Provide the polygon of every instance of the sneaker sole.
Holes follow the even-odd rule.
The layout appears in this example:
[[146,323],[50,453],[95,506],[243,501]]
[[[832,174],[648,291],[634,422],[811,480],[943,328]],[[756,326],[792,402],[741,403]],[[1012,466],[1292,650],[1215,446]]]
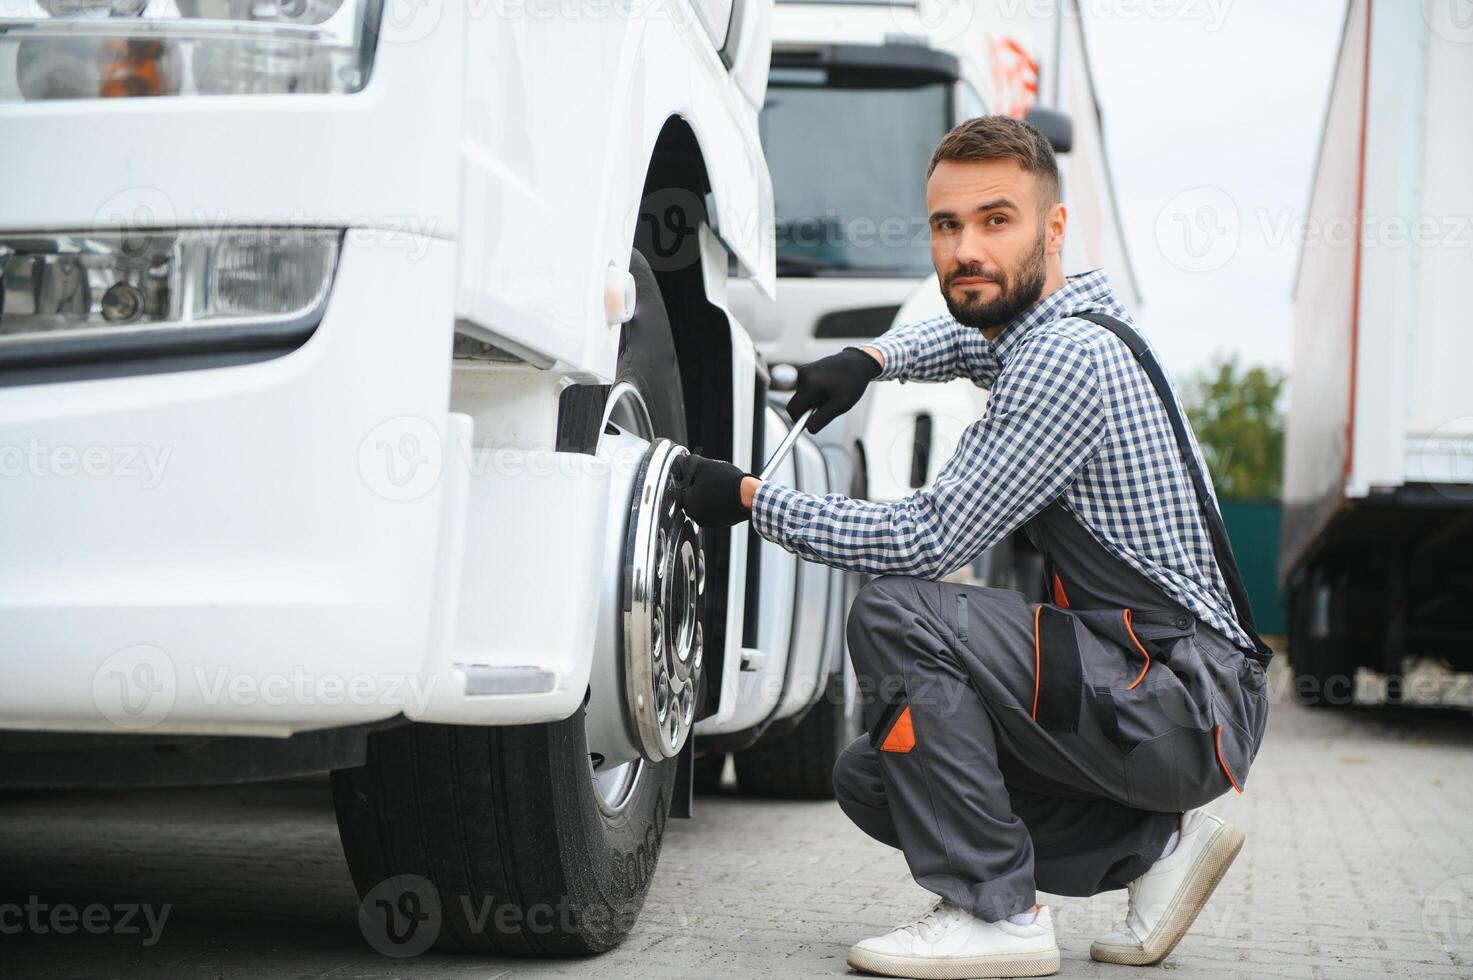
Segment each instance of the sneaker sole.
[[1145,944],[1128,946],[1094,942],[1090,949],[1090,957],[1096,961],[1124,965],[1153,965],[1164,959],[1185,935],[1240,851],[1246,839],[1245,833],[1235,825],[1226,822],[1199,856],[1181,891]]
[[1052,975],[1060,970],[1060,955],[1057,947],[1052,950],[1029,953],[1004,953],[967,957],[934,958],[889,955],[852,947],[848,953],[847,962],[852,969],[883,976],[913,978],[917,980],[964,980],[972,978],[1030,977]]

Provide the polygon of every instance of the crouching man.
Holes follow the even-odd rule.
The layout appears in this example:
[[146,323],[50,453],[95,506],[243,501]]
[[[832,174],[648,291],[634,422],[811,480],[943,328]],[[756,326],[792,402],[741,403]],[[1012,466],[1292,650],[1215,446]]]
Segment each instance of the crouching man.
[[[803,366],[787,411],[794,417],[814,406],[813,432],[853,406],[872,380],[945,381],[960,375],[991,391],[983,417],[969,425],[932,487],[892,504],[809,494],[761,480],[728,462],[688,456],[676,477],[687,513],[701,525],[727,526],[749,518],[760,535],[808,560],[878,575],[861,590],[846,621],[849,650],[864,693],[867,732],[845,751],[833,773],[843,811],[870,836],[902,851],[917,883],[941,897],[921,919],[851,947],[849,965],[893,976],[964,977],[1047,975],[1060,967],[1049,909],[1037,903],[1036,890],[1077,897],[1128,887],[1127,918],[1090,947],[1095,960],[1136,965],[1159,963],[1183,936],[1244,843],[1243,831],[1200,808],[1226,791],[1241,791],[1267,722],[1265,667],[1272,654],[1259,639],[1196,443],[1167,379],[1100,270],[1065,278],[1060,264],[1066,223],[1054,153],[1039,131],[1010,117],[987,116],[963,122],[938,144],[925,179],[933,261],[950,314],[898,326],[871,342]],[[941,581],[1020,527],[1046,559],[1049,601],[1036,604],[1019,592]]]

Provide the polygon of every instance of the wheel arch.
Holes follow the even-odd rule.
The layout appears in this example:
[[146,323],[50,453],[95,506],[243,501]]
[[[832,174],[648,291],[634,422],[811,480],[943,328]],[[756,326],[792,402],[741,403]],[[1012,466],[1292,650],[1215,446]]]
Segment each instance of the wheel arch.
[[[632,243],[650,264],[668,312],[682,383],[690,451],[713,458],[732,459],[737,433],[733,332],[739,328],[728,311],[707,294],[707,280],[724,281],[728,267],[708,269],[710,263],[727,260],[727,251],[710,249],[710,240],[703,241],[702,225],[709,225],[713,197],[709,171],[694,128],[677,113],[667,117],[649,157]],[[733,561],[726,535],[711,535],[706,543],[708,584],[705,628],[707,640],[707,690],[697,717],[709,715],[718,705],[727,644],[728,594]]]

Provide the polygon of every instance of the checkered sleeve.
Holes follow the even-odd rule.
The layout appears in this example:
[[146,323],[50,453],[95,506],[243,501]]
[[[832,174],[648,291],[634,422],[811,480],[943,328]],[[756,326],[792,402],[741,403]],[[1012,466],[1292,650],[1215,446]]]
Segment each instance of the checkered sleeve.
[[1069,485],[1107,441],[1101,388],[1089,350],[1077,341],[1047,333],[1022,346],[994,387],[985,416],[967,427],[956,450],[938,474],[933,486],[891,504],[858,500],[834,493],[822,497],[766,482],[759,485],[753,501],[753,526],[763,537],[808,560],[861,572],[940,578],[968,564],[990,546],[1040,511]]
[[907,322],[893,327],[877,338],[862,345],[877,348],[884,356],[884,365],[876,380],[943,382],[965,376],[981,387],[990,388],[999,373],[1000,365],[980,331],[962,325],[948,314],[927,319]]

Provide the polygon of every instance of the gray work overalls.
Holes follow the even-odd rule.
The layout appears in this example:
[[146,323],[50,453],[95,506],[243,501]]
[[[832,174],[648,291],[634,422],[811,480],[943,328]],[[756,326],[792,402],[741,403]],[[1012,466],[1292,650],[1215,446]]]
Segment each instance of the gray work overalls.
[[848,615],[847,636],[869,731],[844,750],[834,770],[835,793],[846,814],[870,836],[902,850],[917,883],[992,922],[1032,907],[1036,890],[1081,897],[1124,886],[1157,860],[1181,813],[1244,785],[1268,718],[1264,667],[1105,550],[1059,498],[1024,527],[1051,567],[1052,601],[1037,605],[1020,592],[892,575],[875,578],[861,589]]

